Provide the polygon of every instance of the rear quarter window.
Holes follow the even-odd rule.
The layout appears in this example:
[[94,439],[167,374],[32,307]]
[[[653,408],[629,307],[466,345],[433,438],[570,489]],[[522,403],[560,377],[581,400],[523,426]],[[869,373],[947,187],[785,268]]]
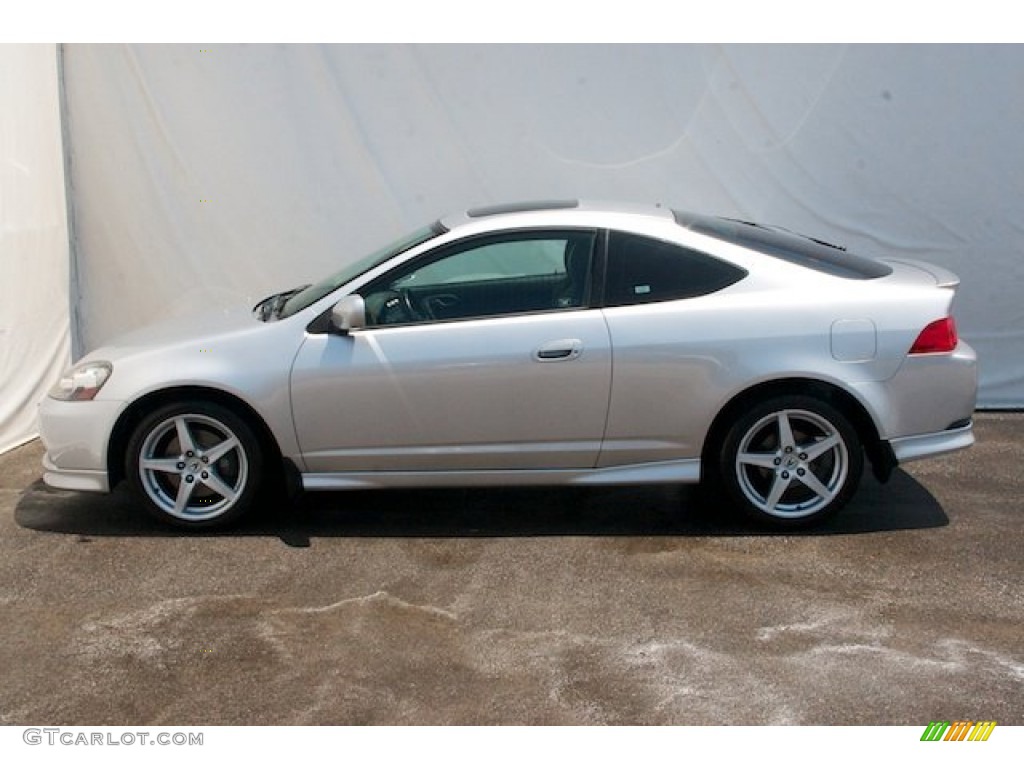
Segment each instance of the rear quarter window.
[[745,277],[747,272],[741,268],[702,253],[668,242],[630,233],[611,231],[609,235],[605,306],[619,306],[685,299],[710,294],[735,283]]

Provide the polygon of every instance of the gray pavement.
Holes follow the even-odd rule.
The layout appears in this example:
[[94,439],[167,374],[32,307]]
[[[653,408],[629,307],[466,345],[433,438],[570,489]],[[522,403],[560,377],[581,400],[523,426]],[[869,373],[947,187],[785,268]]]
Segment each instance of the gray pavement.
[[40,445],[34,442],[0,458],[0,724],[903,724],[926,725],[930,720],[993,719],[1002,724],[1024,724],[1024,503],[1024,414],[983,414],[978,416],[978,444],[968,452],[910,465],[884,487],[867,477],[851,506],[827,529],[796,535],[765,535],[736,523],[689,489],[659,487],[576,490],[524,489],[330,494],[306,497],[296,509],[267,509],[231,532],[188,536],[150,523],[123,488],[106,497],[48,490],[40,481]]

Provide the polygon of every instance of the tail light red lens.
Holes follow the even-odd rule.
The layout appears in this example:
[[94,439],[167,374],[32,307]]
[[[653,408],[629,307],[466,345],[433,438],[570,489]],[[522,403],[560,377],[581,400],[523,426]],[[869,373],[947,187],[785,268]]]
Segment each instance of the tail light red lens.
[[909,353],[914,354],[944,353],[951,352],[957,347],[958,337],[955,322],[951,316],[929,323],[921,332],[912,346]]

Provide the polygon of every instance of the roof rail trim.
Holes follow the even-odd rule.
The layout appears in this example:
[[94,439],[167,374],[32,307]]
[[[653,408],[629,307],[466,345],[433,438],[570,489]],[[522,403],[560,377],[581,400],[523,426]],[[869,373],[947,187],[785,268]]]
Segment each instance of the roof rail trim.
[[579,207],[579,200],[544,200],[537,201],[501,204],[471,208],[465,214],[471,218],[480,218],[494,215],[549,210],[571,209]]

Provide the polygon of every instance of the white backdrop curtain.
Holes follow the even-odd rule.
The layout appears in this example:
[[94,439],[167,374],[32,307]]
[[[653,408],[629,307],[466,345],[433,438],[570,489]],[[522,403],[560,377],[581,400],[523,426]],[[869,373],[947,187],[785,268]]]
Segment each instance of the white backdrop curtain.
[[0,454],[36,436],[36,405],[69,361],[68,261],[69,257],[58,84],[57,51],[55,45],[0,45]]
[[[955,310],[962,334],[980,353],[982,406],[1024,407],[1024,319],[1021,203],[1024,193],[1024,50],[1019,46],[920,45],[724,46],[677,45],[331,46],[198,45],[66,46],[64,71],[75,239],[75,351],[79,354],[147,321],[213,306],[252,302],[273,291],[310,281],[442,213],[481,203],[555,197],[637,200],[772,222],[841,243],[868,255],[900,255],[930,260],[955,270],[964,280]],[[55,311],[63,297],[48,293]]]

